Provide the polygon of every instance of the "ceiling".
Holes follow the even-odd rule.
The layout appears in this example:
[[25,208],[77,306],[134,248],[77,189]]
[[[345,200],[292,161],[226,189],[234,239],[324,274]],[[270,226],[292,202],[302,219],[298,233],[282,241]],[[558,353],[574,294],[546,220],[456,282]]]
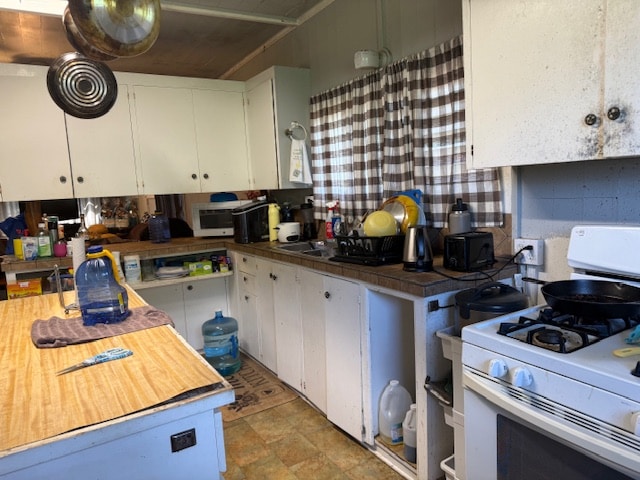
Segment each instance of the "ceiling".
[[[189,0],[184,2],[163,1],[159,37],[153,46],[146,52],[135,57],[119,58],[108,62],[109,67],[116,71],[221,79],[228,78],[245,63],[265,48],[296,28],[331,4],[335,0]],[[59,55],[75,50],[68,41],[62,22],[62,13],[67,4],[66,0],[0,0],[0,62],[29,64],[50,66]]]

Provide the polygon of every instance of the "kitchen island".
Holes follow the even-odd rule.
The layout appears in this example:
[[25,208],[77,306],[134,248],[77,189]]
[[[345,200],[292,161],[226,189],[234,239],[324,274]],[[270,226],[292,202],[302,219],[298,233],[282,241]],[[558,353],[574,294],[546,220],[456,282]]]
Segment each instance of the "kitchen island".
[[[2,427],[0,438],[0,478],[22,479],[57,478],[77,479],[102,478],[109,472],[115,471],[126,478],[146,479],[169,478],[196,478],[219,479],[226,467],[220,407],[234,401],[233,388],[168,325],[150,328],[86,343],[57,348],[36,348],[31,338],[31,326],[34,320],[57,316],[64,319],[80,315],[76,310],[65,316],[57,296],[50,294],[0,302],[0,420]],[[59,371],[114,346],[133,350],[133,356],[97,365],[64,375],[55,375]],[[144,307],[145,302],[129,287],[129,308]],[[75,291],[65,292],[65,304],[74,302]]]

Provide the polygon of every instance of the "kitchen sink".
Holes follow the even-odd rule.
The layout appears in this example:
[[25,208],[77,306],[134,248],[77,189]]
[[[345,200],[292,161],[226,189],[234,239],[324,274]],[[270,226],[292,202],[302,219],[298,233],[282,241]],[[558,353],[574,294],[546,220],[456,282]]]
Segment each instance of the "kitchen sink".
[[295,243],[285,244],[277,247],[278,249],[286,251],[291,252],[299,253],[312,256],[322,256],[322,250],[314,247],[311,243],[307,242],[297,242]]

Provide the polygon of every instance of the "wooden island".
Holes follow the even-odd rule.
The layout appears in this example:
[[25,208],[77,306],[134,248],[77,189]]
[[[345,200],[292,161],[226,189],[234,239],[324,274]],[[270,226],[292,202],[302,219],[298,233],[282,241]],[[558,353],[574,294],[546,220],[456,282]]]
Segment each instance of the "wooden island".
[[[81,344],[57,348],[36,348],[30,336],[33,320],[53,317],[68,318],[80,316],[78,311],[71,311],[66,317],[56,294],[0,302],[0,478],[26,480],[58,478],[73,479],[103,478],[111,471],[124,478],[146,479],[169,478],[219,479],[226,468],[221,407],[234,401],[233,389],[171,326],[165,325]],[[60,370],[113,347],[122,347],[134,351],[133,355],[123,359],[96,365],[63,375],[55,375]],[[129,287],[129,308],[144,306],[145,302]],[[75,301],[75,291],[65,292],[65,304]]]

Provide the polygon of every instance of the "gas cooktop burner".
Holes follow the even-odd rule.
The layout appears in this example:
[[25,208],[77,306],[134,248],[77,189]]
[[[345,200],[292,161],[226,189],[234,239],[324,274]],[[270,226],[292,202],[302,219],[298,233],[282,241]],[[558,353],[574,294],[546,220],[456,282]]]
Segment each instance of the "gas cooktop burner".
[[538,318],[530,318],[521,316],[517,322],[509,322],[501,323],[497,333],[529,344],[560,353],[570,353],[576,350],[593,344],[602,339],[638,325],[638,319],[632,318],[623,319],[619,318],[615,319],[599,318],[601,319],[586,318],[560,313],[548,308],[544,308],[538,312]]

